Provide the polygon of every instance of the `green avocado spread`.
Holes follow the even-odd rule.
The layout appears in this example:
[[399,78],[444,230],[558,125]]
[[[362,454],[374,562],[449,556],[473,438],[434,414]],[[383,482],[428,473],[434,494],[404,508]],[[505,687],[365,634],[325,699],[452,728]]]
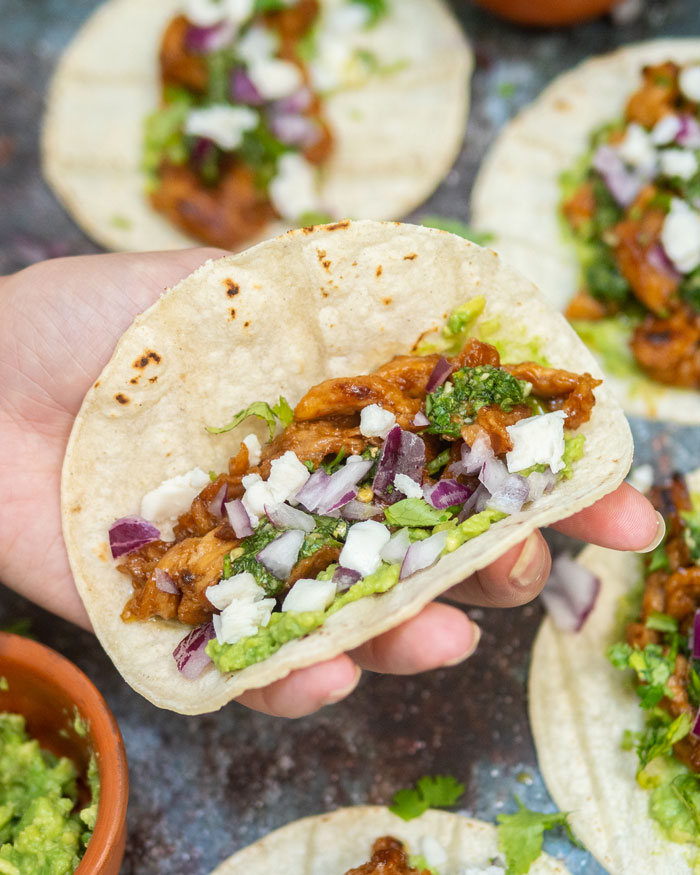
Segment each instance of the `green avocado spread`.
[[3,712],[0,716],[0,874],[5,875],[70,875],[77,868],[94,828],[99,796],[99,783],[95,758],[91,759],[87,778],[92,792],[91,805],[78,811],[77,769],[71,760],[65,757],[59,758],[40,748],[38,741],[26,733],[24,716]]

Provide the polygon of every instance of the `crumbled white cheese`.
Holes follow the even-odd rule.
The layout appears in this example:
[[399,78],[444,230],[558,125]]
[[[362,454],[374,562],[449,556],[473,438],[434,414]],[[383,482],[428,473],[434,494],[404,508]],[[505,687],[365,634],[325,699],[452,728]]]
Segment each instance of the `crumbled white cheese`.
[[506,455],[506,461],[509,473],[518,472],[537,464],[548,464],[554,474],[566,467],[562,457],[565,449],[564,434],[564,423],[566,416],[563,411],[557,410],[549,413],[538,415],[524,419],[506,428],[514,446]]
[[261,445],[257,435],[251,433],[243,439],[243,443],[246,447],[248,451],[248,457],[250,466],[258,466],[261,460]]
[[217,104],[204,108],[190,110],[185,122],[185,132],[191,135],[204,137],[212,140],[225,150],[234,150],[239,147],[246,132],[254,129],[258,123],[258,113],[250,107]]
[[278,47],[278,39],[275,32],[259,25],[253,25],[242,35],[236,46],[236,55],[247,64],[251,65],[259,61],[273,57]]
[[690,100],[696,102],[700,102],[700,65],[692,65],[681,70],[678,81],[681,92]]
[[447,863],[448,858],[446,852],[437,840],[433,836],[427,835],[422,838],[421,843],[421,849],[422,855],[425,859],[429,867],[435,869],[439,869]]
[[333,601],[336,591],[336,585],[332,580],[300,579],[295,582],[284,601],[281,608],[283,612],[296,612],[319,611],[325,610]]
[[192,502],[202,489],[211,482],[209,475],[197,466],[187,473],[170,478],[143,496],[141,503],[141,515],[144,519],[154,522],[171,519],[175,519],[190,508]]
[[394,485],[398,491],[402,493],[408,498],[423,498],[423,490],[420,484],[407,475],[401,473],[397,473],[394,478]]
[[184,14],[191,23],[198,27],[210,27],[222,21],[227,20],[239,25],[243,23],[250,18],[254,10],[254,0],[187,0],[184,9]]
[[277,174],[272,180],[269,187],[269,193],[272,203],[279,215],[293,221],[298,220],[303,214],[320,210],[321,204],[319,196],[317,175],[314,169],[300,154],[290,152],[281,156],[278,162]]
[[650,136],[642,126],[636,123],[628,125],[624,138],[617,146],[617,152],[626,164],[649,176],[654,174],[657,162],[657,154]]
[[679,117],[673,114],[669,114],[662,117],[655,125],[651,132],[651,140],[657,146],[661,146],[666,145],[674,141],[676,137],[680,132],[682,127],[682,123]]
[[371,520],[354,524],[349,530],[346,541],[339,558],[339,563],[342,567],[357,571],[364,577],[370,575],[380,567],[381,563],[380,552],[390,539],[390,532],[382,523]]
[[396,423],[395,415],[390,411],[383,408],[377,404],[372,404],[362,408],[360,419],[360,431],[363,436],[368,437],[379,437],[384,439]]
[[259,519],[265,512],[265,507],[274,507],[286,501],[292,502],[295,495],[307,481],[310,475],[309,471],[292,451],[288,451],[280,457],[272,461],[270,473],[267,481],[263,481],[259,474],[246,475],[242,480],[242,484],[246,490],[242,499],[243,504],[250,518],[253,526],[257,525]]
[[205,592],[207,598],[213,606],[220,610],[225,610],[234,600],[253,601],[261,600],[264,596],[264,591],[257,583],[253,575],[248,572],[243,572],[221,581],[217,584],[208,587]]
[[671,177],[678,177],[685,180],[692,178],[698,170],[698,161],[694,152],[688,149],[671,148],[663,150],[659,154],[661,170],[664,175]]
[[257,60],[248,67],[248,74],[259,93],[266,100],[277,100],[288,96],[296,92],[303,84],[303,78],[300,68],[291,62],[274,58]]
[[686,202],[675,197],[671,203],[671,208],[665,219],[661,234],[661,242],[668,257],[677,269],[683,273],[689,273],[700,265],[700,214],[689,206]]

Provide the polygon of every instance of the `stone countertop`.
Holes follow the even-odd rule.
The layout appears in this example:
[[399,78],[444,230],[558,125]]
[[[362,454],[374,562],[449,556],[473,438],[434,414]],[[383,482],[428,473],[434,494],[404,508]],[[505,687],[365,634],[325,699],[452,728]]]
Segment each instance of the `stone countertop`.
[[[205,875],[229,854],[291,820],[344,805],[388,802],[394,792],[425,774],[450,773],[467,785],[460,811],[488,820],[513,807],[514,793],[532,807],[553,807],[538,773],[528,722],[525,687],[530,647],[542,614],[538,603],[518,609],[469,611],[485,632],[477,654],[463,666],[407,678],[366,674],[351,699],[299,721],[284,721],[253,713],[235,704],[214,715],[185,717],[156,709],[125,685],[94,638],[4,590],[0,607],[0,627],[18,618],[30,618],[35,636],[75,662],[93,679],[113,710],[126,740],[131,776],[127,850],[121,875]],[[96,0],[0,0],[0,274],[12,271],[43,258],[100,251],[69,219],[41,179],[38,158],[38,133],[47,81],[63,47],[97,4]],[[499,127],[535,96],[556,75],[587,56],[633,41],[667,35],[700,34],[700,7],[691,0],[648,0],[642,12],[625,24],[607,19],[558,31],[524,30],[502,23],[463,0],[451,1],[477,52],[472,111],[462,152],[443,184],[416,214],[429,213],[467,219],[470,189],[480,160]],[[635,421],[636,463],[650,462],[662,473],[696,467],[697,430]],[[564,858],[573,873],[600,875],[603,871],[586,852],[554,838],[545,847]]]

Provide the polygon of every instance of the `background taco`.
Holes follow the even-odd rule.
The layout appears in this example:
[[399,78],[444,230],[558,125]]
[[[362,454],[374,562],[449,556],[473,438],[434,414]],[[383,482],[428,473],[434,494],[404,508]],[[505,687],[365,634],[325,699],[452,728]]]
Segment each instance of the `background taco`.
[[[499,857],[496,827],[491,824],[466,818],[456,814],[431,810],[408,823],[381,806],[358,806],[338,810],[332,813],[302,819],[275,831],[235,854],[216,869],[212,875],[256,875],[273,871],[282,858],[288,875],[343,875],[352,867],[362,866],[370,859],[372,844],[380,837],[389,835],[401,841],[410,855],[422,856],[429,865],[431,859],[441,861],[434,869],[442,875],[457,875],[464,872],[474,875],[481,871],[488,873],[493,860]],[[530,867],[531,875],[566,875],[566,866],[543,853]]]
[[195,682],[178,675],[171,653],[183,635],[181,623],[123,623],[120,615],[131,588],[110,557],[106,533],[115,519],[136,513],[143,496],[166,479],[193,469],[222,471],[251,427],[249,421],[223,435],[211,435],[204,426],[226,422],[234,411],[246,408],[252,401],[284,395],[293,405],[314,384],[329,377],[366,373],[398,353],[409,352],[419,336],[434,336],[450,311],[478,293],[486,303],[472,330],[498,344],[506,361],[544,355],[551,366],[600,374],[594,360],[560,315],[551,310],[533,286],[501,263],[495,254],[443,231],[366,221],[299,230],[206,265],[178,285],[138,319],[121,340],[112,359],[85,400],[74,426],[64,465],[62,498],[64,533],[77,585],[102,643],[128,682],[158,705],[191,714],[216,709],[246,689],[263,686],[299,667],[330,658],[415,615],[425,604],[526,537],[533,529],[574,513],[615,488],[629,468],[632,448],[627,422],[605,386],[598,387],[591,419],[579,429],[586,439],[583,458],[575,465],[572,477],[526,507],[381,596],[365,598],[343,607],[310,635],[288,643],[267,660],[226,676],[207,670]]
[[[656,114],[646,118],[639,105],[627,109],[635,129],[621,150],[627,160],[639,163],[642,154],[626,148],[632,140],[650,142],[655,121],[664,114],[685,114],[687,109],[675,83],[677,71],[664,78],[661,66],[643,78],[642,68],[671,61],[679,65],[697,63],[700,53],[700,41],[691,39],[667,39],[633,45],[587,61],[557,79],[505,128],[491,149],[476,182],[472,202],[474,226],[496,233],[495,248],[515,267],[531,278],[555,305],[564,311],[586,280],[580,259],[586,246],[565,227],[561,204],[574,191],[572,183],[562,184],[562,174],[573,179],[594,156],[608,182],[634,182],[637,176],[654,181],[642,168],[623,164],[617,151],[624,133],[620,125],[629,97],[655,74],[660,96],[665,87],[673,92],[671,103],[656,101]],[[661,384],[658,380],[689,386],[697,385],[697,375],[691,377],[679,363],[664,375],[657,366],[658,352],[662,330],[654,324],[655,334],[637,338],[634,358],[629,346],[633,328],[643,315],[641,301],[629,294],[633,315],[629,325],[610,319],[581,323],[581,335],[598,351],[610,384],[615,387],[627,412],[685,423],[700,422],[700,392]],[[613,248],[598,259],[627,258],[626,271],[631,273],[639,262],[646,282],[658,273],[657,288],[666,284],[677,299],[679,282],[688,278],[674,267],[657,241],[659,227],[654,227],[653,247],[630,221],[609,232],[629,235],[623,255]],[[673,179],[678,153],[688,151],[670,141],[658,142],[660,153],[649,160],[661,167],[661,178],[684,189],[690,180]],[[594,266],[609,304],[618,284],[618,296],[628,296],[627,285],[614,264],[610,272],[602,262]],[[666,192],[651,208],[634,200],[631,206],[650,213],[652,207],[659,214],[647,218],[662,221],[672,199]],[[697,318],[692,307],[683,320],[687,335]],[[602,157],[615,165],[611,178],[609,166],[601,164],[595,148],[605,144]],[[653,190],[640,184],[632,191],[635,198]],[[668,316],[663,305],[653,302],[649,311]],[[697,357],[697,339],[690,342],[690,358]],[[691,149],[680,160],[695,161]],[[591,319],[579,309],[579,319]],[[614,205],[609,191],[602,194]],[[649,93],[642,109],[649,109]],[[617,190],[624,201],[628,192]],[[638,364],[644,360],[646,372]]]
[[[615,667],[620,661],[612,647],[625,639],[628,622],[637,618],[646,574],[640,555],[621,553],[588,546],[576,561],[600,579],[602,585],[594,609],[579,633],[559,632],[550,619],[544,620],[534,646],[529,686],[530,716],[540,767],[548,789],[558,806],[571,812],[570,824],[579,839],[612,875],[651,875],[660,871],[683,875],[696,871],[697,845],[697,798],[688,793],[688,781],[673,784],[688,774],[692,791],[698,780],[670,754],[671,736],[687,736],[691,717],[681,731],[668,733],[675,716],[662,706],[656,713],[653,700],[639,701],[654,694],[653,685],[660,681],[657,704],[668,681],[661,649],[649,655],[658,673],[647,675],[641,686],[631,670],[623,673]],[[672,620],[661,611],[654,613],[646,630],[671,628]],[[652,568],[661,566],[663,544],[647,559]],[[700,487],[700,471],[687,477],[690,495]],[[647,657],[638,663],[643,673],[652,665]]]
[[[404,215],[429,195],[450,167],[461,144],[467,116],[472,57],[459,26],[440,0],[388,0],[385,13],[368,29],[332,32],[319,43],[334,60],[344,55],[346,41],[354,43],[346,61],[351,71],[340,81],[330,81],[321,95],[321,114],[333,140],[329,155],[322,162],[318,209],[335,219],[350,216],[389,219]],[[143,161],[144,122],[161,104],[161,84],[158,57],[162,33],[184,6],[177,0],[147,4],[134,0],[111,0],[96,11],[67,49],[52,80],[42,138],[43,173],[63,203],[86,232],[107,248],[133,250],[165,249],[191,245],[194,239],[153,208],[147,195]],[[251,202],[251,241],[278,233],[290,226],[314,223],[299,216],[287,222],[270,222],[274,214]],[[324,15],[373,7],[358,0],[323,0],[319,25],[308,32],[324,34]],[[181,178],[171,180],[157,203],[167,213],[185,215],[171,203],[191,183]],[[208,205],[199,203],[196,210],[208,213],[201,221],[184,222],[190,233],[224,220]],[[286,198],[299,203],[299,178],[305,174],[296,165],[289,168],[293,190]],[[240,240],[217,240],[217,244],[239,249]],[[254,107],[240,106],[241,113],[255,115]],[[320,60],[311,56],[310,68]],[[183,168],[171,167],[181,177]],[[206,147],[211,137],[199,141]],[[381,11],[385,4],[372,5]]]

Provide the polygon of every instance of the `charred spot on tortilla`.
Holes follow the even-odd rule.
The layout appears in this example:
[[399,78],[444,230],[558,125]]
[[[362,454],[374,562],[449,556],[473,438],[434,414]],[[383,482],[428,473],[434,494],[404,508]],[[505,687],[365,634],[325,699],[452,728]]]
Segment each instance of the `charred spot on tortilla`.
[[147,350],[137,359],[133,363],[133,368],[142,369],[146,367],[151,363],[159,364],[161,361],[161,356],[155,351],[151,350]]
[[122,405],[128,404],[130,400],[127,396],[122,393],[118,393],[114,396],[116,401]]

